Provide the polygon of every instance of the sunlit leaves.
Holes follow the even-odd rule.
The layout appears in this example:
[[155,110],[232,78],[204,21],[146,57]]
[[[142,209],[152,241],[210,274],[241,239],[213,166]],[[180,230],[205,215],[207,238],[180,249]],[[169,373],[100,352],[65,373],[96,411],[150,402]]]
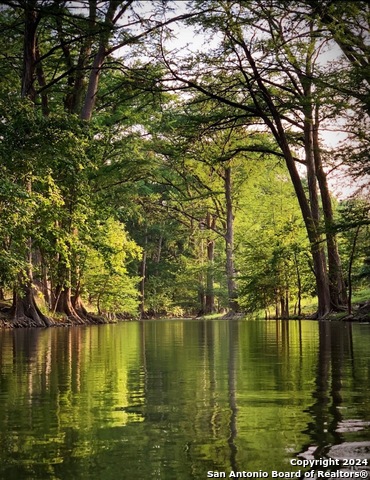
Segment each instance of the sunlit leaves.
[[94,243],[88,248],[84,265],[83,286],[83,295],[91,303],[97,306],[99,313],[104,312],[118,313],[122,312],[136,315],[139,300],[137,286],[140,277],[130,277],[127,267],[129,262],[141,256],[141,250],[134,241],[128,239],[127,235],[120,224],[112,219],[108,219],[107,221],[99,224],[95,230]]

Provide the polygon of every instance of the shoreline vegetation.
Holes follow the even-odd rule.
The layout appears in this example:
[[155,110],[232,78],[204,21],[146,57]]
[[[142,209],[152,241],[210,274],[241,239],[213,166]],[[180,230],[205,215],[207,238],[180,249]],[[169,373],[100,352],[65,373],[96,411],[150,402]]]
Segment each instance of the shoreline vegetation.
[[[64,317],[48,317],[51,325],[40,327],[39,325],[30,323],[28,318],[13,318],[10,313],[11,309],[11,304],[7,302],[0,302],[0,329],[31,328],[65,327],[86,326],[112,324],[127,321],[148,321],[162,319],[186,319],[191,320],[198,319],[221,320],[229,320],[248,319],[247,313],[228,311],[230,312],[210,315],[192,315],[177,316],[162,314],[142,315],[135,316],[122,313],[109,313],[100,315],[90,312],[86,316],[83,323],[72,318]],[[324,318],[317,318],[317,314],[311,313],[303,314],[300,316],[293,314],[287,318],[275,317],[264,318],[262,314],[252,317],[267,320],[304,320],[327,321],[340,321],[353,322],[370,323],[370,301],[363,301],[354,305],[352,313],[348,315],[348,311],[339,312],[331,312]]]
[[[367,2],[320,2],[309,0],[277,3],[265,0],[229,2],[223,0],[148,2],[133,0],[97,2],[59,2],[35,0],[28,2],[5,2],[0,9],[0,49],[2,81],[0,92],[0,295],[2,323],[17,327],[47,327],[57,325],[93,325],[138,318],[200,316],[223,312],[226,319],[246,317],[367,320],[370,295],[370,158],[369,154],[370,94],[368,78],[370,17]],[[185,39],[186,45],[175,47]]]

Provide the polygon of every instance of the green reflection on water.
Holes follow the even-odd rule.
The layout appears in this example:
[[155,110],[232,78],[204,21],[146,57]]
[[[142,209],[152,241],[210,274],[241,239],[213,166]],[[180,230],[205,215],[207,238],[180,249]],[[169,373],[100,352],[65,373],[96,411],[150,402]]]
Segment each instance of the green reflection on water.
[[0,332],[1,353],[0,388],[0,478],[13,479],[145,479],[206,479],[208,471],[250,471],[293,470],[288,461],[303,452],[315,450],[318,456],[330,454],[331,445],[369,439],[370,408],[369,399],[369,326],[310,322],[208,321],[148,321],[84,328]]

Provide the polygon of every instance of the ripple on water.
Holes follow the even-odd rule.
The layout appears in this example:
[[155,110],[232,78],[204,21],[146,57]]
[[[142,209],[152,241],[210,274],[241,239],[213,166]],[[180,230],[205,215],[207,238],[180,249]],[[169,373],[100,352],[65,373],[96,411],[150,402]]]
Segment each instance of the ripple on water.
[[370,461],[370,441],[365,441],[361,442],[344,442],[344,443],[332,446],[327,453],[329,457],[336,459],[365,459]]
[[370,422],[357,419],[347,419],[349,420],[344,420],[338,424],[337,429],[336,427],[336,432],[340,433],[344,433],[361,431],[365,429],[370,427]]

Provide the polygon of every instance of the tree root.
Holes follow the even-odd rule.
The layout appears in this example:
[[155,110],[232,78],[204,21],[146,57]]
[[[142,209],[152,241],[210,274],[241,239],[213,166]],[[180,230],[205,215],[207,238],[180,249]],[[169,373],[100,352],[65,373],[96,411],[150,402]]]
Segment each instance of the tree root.
[[34,298],[32,288],[28,287],[24,287],[24,296],[21,296],[16,293],[14,294],[12,307],[10,309],[9,314],[12,322],[15,327],[39,327],[43,328],[52,326],[56,323],[52,319],[42,313],[37,304]]

